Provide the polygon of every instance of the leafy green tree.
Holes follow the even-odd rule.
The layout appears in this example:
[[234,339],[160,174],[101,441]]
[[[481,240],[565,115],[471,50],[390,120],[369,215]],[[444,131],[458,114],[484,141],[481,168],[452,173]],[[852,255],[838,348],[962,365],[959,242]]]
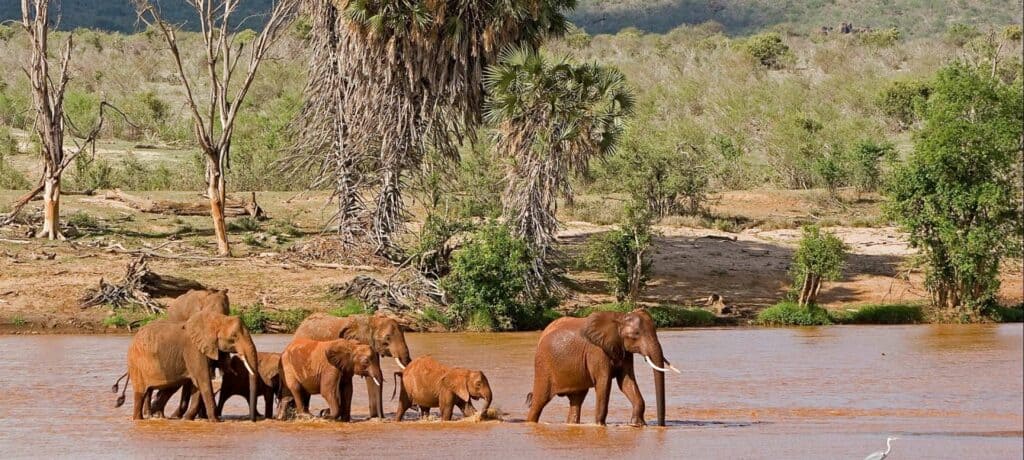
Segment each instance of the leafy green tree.
[[801,306],[809,306],[814,305],[821,286],[821,281],[834,281],[840,279],[845,262],[845,245],[839,238],[832,234],[821,230],[817,225],[808,225],[803,228],[803,234],[797,250],[794,255],[793,263],[790,271],[795,285],[801,286],[797,303]]
[[896,123],[898,130],[905,130],[918,121],[917,108],[923,101],[927,100],[931,90],[927,83],[914,80],[898,80],[892,82],[882,90],[876,102],[879,108]]
[[[612,156],[604,170],[612,190],[629,193],[634,201],[641,202],[655,217],[659,218],[678,213],[697,214],[703,210],[709,193],[712,171],[707,155],[701,147],[679,143],[679,139],[667,133],[654,131],[641,126],[637,126],[624,141],[621,149]],[[680,200],[685,202],[681,207]]]
[[1019,169],[1022,159],[1022,125],[1024,121],[1024,101],[1021,78],[1007,85],[981,68],[955,63],[939,71],[933,85],[933,92],[923,110],[924,126],[916,135],[914,150],[905,163],[896,170],[887,190],[891,200],[886,210],[910,235],[910,244],[920,249],[927,263],[926,284],[936,305],[968,314],[979,313],[981,309],[994,303],[999,284],[999,266],[1004,257],[1020,255],[1022,228],[1022,187]]
[[504,53],[500,62],[486,71],[485,82],[489,95],[485,109],[485,118],[496,127],[496,152],[509,161],[508,182],[503,198],[504,214],[514,234],[528,241],[535,256],[531,289],[547,289],[550,280],[546,273],[546,256],[554,241],[558,223],[556,217],[558,196],[573,198],[569,174],[585,172],[591,159],[612,153],[617,147],[626,119],[633,113],[634,99],[622,73],[616,69],[592,64],[574,64],[562,59],[550,59],[528,48],[519,48]]
[[778,33],[771,32],[752,36],[743,43],[743,48],[747,53],[758,61],[762,65],[771,69],[779,69],[784,67],[785,60],[792,56],[790,49],[783,41],[781,37]]
[[634,303],[638,300],[642,290],[648,280],[652,266],[651,249],[654,235],[651,228],[653,215],[643,202],[633,202],[626,208],[623,220],[617,229],[598,236],[588,245],[586,257],[588,264],[601,270],[613,284],[613,289],[618,301],[627,300]]
[[895,148],[890,142],[878,143],[872,140],[863,140],[856,145],[850,153],[850,163],[852,181],[858,193],[877,191],[882,181],[882,174],[880,168],[880,161],[884,158],[892,158],[895,154]]

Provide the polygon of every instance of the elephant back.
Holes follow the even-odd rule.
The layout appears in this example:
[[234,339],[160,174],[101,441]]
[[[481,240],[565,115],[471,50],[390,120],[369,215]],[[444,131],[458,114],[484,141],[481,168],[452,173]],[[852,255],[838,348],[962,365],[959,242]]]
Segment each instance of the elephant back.
[[171,301],[168,306],[167,311],[167,319],[171,321],[185,321],[196,314],[207,311],[220,313],[225,315],[229,315],[229,300],[227,294],[227,290],[204,290],[191,290]]
[[305,319],[296,330],[294,334],[294,338],[299,338],[318,341],[328,341],[340,338],[342,331],[350,322],[350,320],[333,316],[323,313],[314,313]]

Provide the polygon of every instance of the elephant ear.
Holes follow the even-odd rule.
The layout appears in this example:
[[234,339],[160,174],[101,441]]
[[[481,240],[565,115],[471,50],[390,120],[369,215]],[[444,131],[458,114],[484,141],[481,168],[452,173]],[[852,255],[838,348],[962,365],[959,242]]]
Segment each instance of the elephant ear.
[[464,401],[470,401],[470,395],[468,387],[469,380],[466,372],[461,372],[457,370],[451,370],[442,376],[442,385],[452,391],[457,396]]
[[623,343],[618,331],[620,314],[613,312],[596,312],[588,316],[581,331],[581,335],[589,341],[603,350],[610,356],[615,357],[623,355]]
[[259,370],[262,379],[266,385],[270,386],[273,384],[273,380],[279,376],[281,367],[280,364],[281,359],[279,353],[259,353]]
[[330,344],[325,351],[326,358],[331,365],[339,369],[345,369],[347,365],[352,362],[352,350],[344,344],[335,342]]
[[218,319],[212,315],[207,313],[202,313],[193,316],[186,321],[185,327],[186,333],[193,344],[203,355],[212,360],[217,360],[219,355],[217,345]]
[[338,338],[342,338],[352,340],[370,345],[375,351],[374,339],[369,315],[353,315],[346,318],[347,323],[340,329]]

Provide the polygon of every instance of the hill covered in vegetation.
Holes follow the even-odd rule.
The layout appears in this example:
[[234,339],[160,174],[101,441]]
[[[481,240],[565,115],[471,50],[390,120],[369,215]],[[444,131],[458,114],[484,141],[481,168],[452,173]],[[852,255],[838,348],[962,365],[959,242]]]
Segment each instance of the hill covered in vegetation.
[[[722,24],[728,35],[745,35],[778,25],[800,32],[810,32],[824,26],[836,27],[844,21],[860,27],[885,28],[896,27],[907,36],[925,36],[943,33],[950,24],[1020,23],[1021,2],[1017,0],[970,0],[942,2],[915,0],[860,1],[851,0],[580,0],[578,7],[570,16],[573,22],[591,34],[614,33],[627,28],[634,28],[648,32],[665,33],[681,25],[692,25],[712,21]],[[138,29],[135,13],[129,0],[63,0],[60,27],[65,30],[87,28],[128,33]],[[164,16],[172,22],[188,25],[193,12],[184,0],[163,1]],[[267,10],[273,0],[247,0],[240,3],[238,17],[247,17]],[[0,20],[16,19],[21,14],[18,0],[1,0],[0,5]],[[253,26],[258,19],[254,18],[246,25]]]

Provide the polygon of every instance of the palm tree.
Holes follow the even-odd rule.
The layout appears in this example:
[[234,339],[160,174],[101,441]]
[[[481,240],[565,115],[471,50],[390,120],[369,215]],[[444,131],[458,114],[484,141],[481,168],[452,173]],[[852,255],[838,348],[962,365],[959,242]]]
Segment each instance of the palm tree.
[[[427,149],[432,149],[449,158],[457,158],[457,146],[467,137],[472,137],[482,118],[484,68],[496,62],[500,50],[513,44],[536,48],[546,36],[563,34],[569,25],[563,13],[575,7],[576,0],[305,0],[305,8],[312,17],[314,54],[310,67],[311,80],[306,92],[307,103],[300,121],[300,149],[320,163],[321,176],[332,176],[339,205],[339,231],[352,234],[352,225],[364,226],[380,251],[391,249],[390,236],[401,228],[404,218],[403,181],[421,167]],[[369,222],[358,222],[363,205],[358,196],[367,188],[375,192]]]
[[571,173],[585,173],[591,159],[613,153],[623,132],[625,119],[633,113],[634,96],[627,87],[624,76],[617,69],[593,64],[575,64],[563,59],[550,59],[529,48],[517,48],[504,53],[499,64],[488,69],[485,80],[489,96],[485,110],[486,121],[496,126],[496,148],[500,156],[509,159],[503,203],[504,215],[513,231],[531,243],[537,258],[534,265],[536,287],[548,287],[545,260],[554,241],[557,228],[557,199],[560,195],[571,200],[572,188],[569,179]]

